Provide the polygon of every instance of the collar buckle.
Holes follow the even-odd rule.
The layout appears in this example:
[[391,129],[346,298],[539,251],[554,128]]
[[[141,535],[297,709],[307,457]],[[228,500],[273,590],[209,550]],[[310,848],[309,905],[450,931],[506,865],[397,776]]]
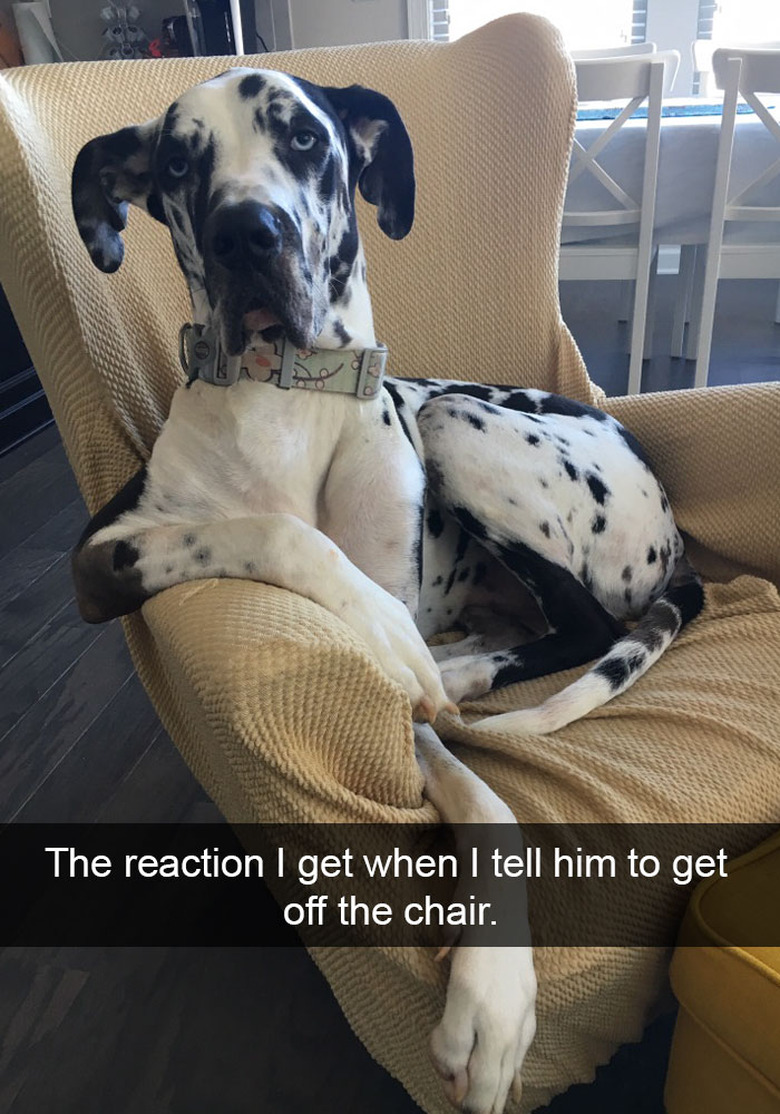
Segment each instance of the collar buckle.
[[241,357],[225,357],[215,329],[205,325],[188,323],[182,326],[179,335],[179,356],[181,365],[188,377],[189,382],[199,379],[214,385],[230,386],[239,379],[241,371]]

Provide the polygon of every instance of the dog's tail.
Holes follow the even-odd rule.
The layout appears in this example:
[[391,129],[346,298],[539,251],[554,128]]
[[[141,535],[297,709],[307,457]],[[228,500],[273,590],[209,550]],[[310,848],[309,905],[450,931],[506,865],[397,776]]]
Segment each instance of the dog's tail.
[[662,594],[650,607],[632,631],[616,641],[607,653],[582,677],[537,707],[508,712],[477,721],[472,727],[492,732],[507,733],[544,734],[555,731],[580,718],[628,689],[665,651],[683,627],[701,612],[704,602],[704,593],[700,579],[683,555],[678,562],[667,586]]

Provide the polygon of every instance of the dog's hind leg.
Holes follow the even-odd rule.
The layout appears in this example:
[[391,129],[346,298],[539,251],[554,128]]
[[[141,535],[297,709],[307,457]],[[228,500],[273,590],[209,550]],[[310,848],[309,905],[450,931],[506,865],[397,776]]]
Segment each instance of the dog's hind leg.
[[[444,1013],[431,1038],[432,1056],[451,1102],[473,1114],[502,1112],[510,1089],[520,1098],[522,1064],[535,1034],[536,982],[523,885],[518,878],[518,887],[513,886],[513,909],[493,908],[491,913],[516,923],[516,940],[526,941],[525,946],[470,946],[468,927],[454,947]],[[456,842],[463,862],[465,850],[490,832],[481,825],[507,824],[516,831],[513,850],[521,850],[522,834],[511,811],[487,785],[446,749],[432,728],[426,725],[416,725],[414,731],[417,758],[425,780],[425,795],[434,803],[444,822],[454,825]],[[469,879],[469,889],[477,888],[481,881]]]
[[[451,660],[442,667],[450,697],[463,699],[495,687],[599,660],[585,675],[540,706],[481,720],[477,726],[488,731],[543,733],[559,729],[621,694],[662,655],[685,623],[697,616],[704,603],[701,582],[682,555],[682,546],[665,493],[633,446],[630,435],[608,419],[577,418],[578,429],[539,413],[518,413],[461,395],[427,402],[418,415],[431,490],[460,526],[521,580],[543,611],[551,630],[538,641],[481,658]],[[621,619],[640,617],[637,625],[629,634]]]

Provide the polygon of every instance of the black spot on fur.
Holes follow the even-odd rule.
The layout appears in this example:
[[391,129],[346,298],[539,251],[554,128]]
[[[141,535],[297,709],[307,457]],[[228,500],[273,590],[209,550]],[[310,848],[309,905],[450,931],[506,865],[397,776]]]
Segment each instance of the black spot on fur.
[[[665,639],[664,634],[664,629],[659,623],[652,626],[644,626],[640,623],[632,633],[632,638],[646,647],[649,653],[655,653],[663,647]],[[676,634],[677,624],[676,622],[674,630],[668,633]],[[672,608],[667,608],[670,613]]]
[[468,533],[463,529],[461,529],[459,535],[455,553],[455,564],[459,563],[463,558],[469,545],[470,538]]
[[550,528],[549,523],[545,521],[540,524],[539,528],[545,537],[550,538]]
[[600,534],[604,532],[607,523],[606,518],[602,515],[596,515],[592,523],[591,529],[593,534]]
[[478,407],[484,412],[492,416],[500,414],[500,407],[499,407],[481,399],[477,399]]
[[528,433],[530,434],[526,434],[526,440],[529,445],[534,446],[538,446],[540,443],[540,438],[536,434],[532,434]]
[[192,533],[186,533],[182,538],[182,544],[185,548],[189,548],[193,547],[196,543],[196,535]]
[[539,401],[538,412],[542,414],[552,414],[577,418],[591,417],[599,421],[604,421],[608,418],[605,413],[590,406],[565,397],[552,394],[543,394]]
[[650,546],[647,553],[647,564],[654,564],[657,559],[657,552],[654,546]]
[[120,571],[124,569],[133,567],[138,560],[140,555],[138,549],[134,546],[120,539],[115,545],[113,555],[113,567],[114,571]]
[[345,347],[347,347],[351,341],[351,337],[340,319],[337,319],[334,324],[334,330],[341,344]]
[[663,572],[665,575],[668,569],[671,557],[671,542],[667,539],[660,550],[660,558]]
[[472,536],[479,539],[485,539],[487,536],[487,531],[485,525],[472,514],[471,511],[464,507],[452,507],[453,513],[466,531]]
[[588,474],[586,481],[594,499],[599,505],[604,505],[605,499],[609,495],[609,491],[605,484],[596,476],[592,474]]
[[150,192],[147,197],[146,205],[148,213],[158,222],[167,225],[167,220],[163,209],[161,200],[158,194],[154,192]]
[[382,415],[384,424],[390,427],[391,423],[391,419],[389,411],[385,408]]
[[512,391],[507,398],[501,403],[502,407],[509,410],[531,414],[535,414],[538,409],[536,402],[524,391]]
[[626,565],[623,569],[621,575],[623,582],[630,583],[632,579],[633,573],[632,567],[630,565]]
[[320,179],[318,190],[321,199],[325,202],[331,202],[335,191],[335,163],[334,159],[331,155],[326,161]]
[[208,547],[203,547],[194,554],[194,559],[198,564],[205,565],[211,561],[211,549]]
[[594,673],[598,674],[606,679],[614,691],[623,687],[630,678],[631,674],[637,671],[646,662],[646,655],[642,652],[637,652],[624,657],[618,657],[610,658],[598,664],[594,669]]
[[397,389],[391,381],[385,380],[384,385],[393,400],[396,412],[403,431],[410,444],[414,447],[414,441],[411,434],[406,420],[402,412],[405,405],[405,402]]
[[567,458],[561,461],[569,477],[573,481],[577,481],[579,478],[579,473],[576,467]]
[[463,582],[467,580],[471,572],[470,568],[466,567],[459,573],[457,578],[459,582]]
[[427,528],[430,535],[434,538],[440,537],[444,528],[444,522],[440,512],[434,509],[429,512],[427,519]]
[[485,432],[486,427],[484,421],[473,414],[467,412],[467,413],[459,415],[464,418],[465,418],[472,427],[481,432]]
[[682,626],[687,624],[699,615],[703,608],[705,600],[702,584],[696,575],[692,572],[692,578],[678,584],[672,583],[665,592],[665,596],[672,606],[668,609],[676,608],[679,612]]
[[256,97],[260,93],[266,83],[260,74],[253,74],[245,77],[240,81],[238,87],[239,95],[246,100]]

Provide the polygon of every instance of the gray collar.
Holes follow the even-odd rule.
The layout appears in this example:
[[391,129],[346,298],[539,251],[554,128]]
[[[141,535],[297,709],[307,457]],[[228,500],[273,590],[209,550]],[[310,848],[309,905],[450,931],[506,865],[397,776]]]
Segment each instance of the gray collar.
[[285,338],[275,341],[263,352],[248,351],[239,356],[229,357],[223,354],[215,329],[199,324],[185,324],[180,331],[179,344],[180,362],[191,383],[198,378],[211,385],[230,386],[242,378],[271,383],[282,389],[298,388],[348,394],[366,402],[374,398],[381,392],[388,350],[382,345],[362,350],[300,350]]

